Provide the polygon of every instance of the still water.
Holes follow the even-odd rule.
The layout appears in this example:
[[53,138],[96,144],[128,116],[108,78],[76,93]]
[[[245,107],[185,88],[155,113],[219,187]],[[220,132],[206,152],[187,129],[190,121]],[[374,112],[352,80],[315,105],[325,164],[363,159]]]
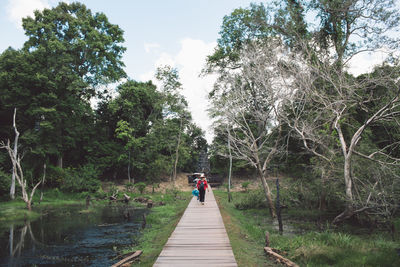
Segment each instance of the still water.
[[10,225],[7,230],[0,233],[0,266],[109,266],[121,259],[116,259],[118,250],[137,244],[140,235],[145,209],[138,209],[122,204],[114,204],[110,206],[96,207],[94,212],[86,212],[84,206],[72,206],[44,209],[40,218],[31,222],[27,221],[21,225]]

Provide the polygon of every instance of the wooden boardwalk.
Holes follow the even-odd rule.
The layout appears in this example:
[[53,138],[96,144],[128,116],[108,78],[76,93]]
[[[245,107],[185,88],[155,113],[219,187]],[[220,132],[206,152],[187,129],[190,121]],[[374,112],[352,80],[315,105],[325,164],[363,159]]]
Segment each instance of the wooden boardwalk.
[[218,266],[220,267],[237,266],[218,206],[217,205],[211,189],[210,192],[206,192],[205,201],[205,205],[200,205],[195,196],[191,201],[174,231],[171,235],[159,256],[157,260],[153,266],[159,267],[170,266]]

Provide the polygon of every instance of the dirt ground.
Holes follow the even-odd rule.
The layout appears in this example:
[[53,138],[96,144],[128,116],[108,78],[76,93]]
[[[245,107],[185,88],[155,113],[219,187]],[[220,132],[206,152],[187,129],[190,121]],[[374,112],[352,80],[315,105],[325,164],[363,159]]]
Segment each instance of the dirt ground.
[[[181,191],[190,191],[193,189],[188,183],[188,179],[187,177],[188,173],[180,173],[177,175],[177,179],[175,183],[176,187]],[[160,192],[160,191],[164,192],[167,190],[172,188],[172,184],[167,180],[169,179],[166,179],[160,183],[158,188],[155,188],[155,191]],[[116,186],[120,193],[121,192],[125,192],[126,188],[125,184],[127,184],[128,180],[126,179],[121,181],[116,185]],[[104,191],[108,192],[109,188],[109,187],[108,183],[104,183],[102,187]],[[152,186],[148,185],[145,190],[145,192],[152,192]]]
[[[247,187],[250,189],[255,189],[259,187],[259,180],[255,178],[253,179],[243,178],[237,177],[233,177],[232,179],[231,190],[234,191],[243,191],[242,184],[244,182],[250,182],[249,186]],[[187,174],[188,175],[190,174],[188,173],[180,173],[177,175],[177,179],[175,184],[178,189],[182,191],[190,191],[194,188],[192,186],[188,184]],[[170,183],[168,182],[162,182],[160,185],[160,189],[164,190],[170,187]],[[227,182],[227,178],[225,182],[226,184]]]
[[[258,188],[260,183],[258,179],[255,178],[253,179],[237,177],[232,177],[232,181],[231,188],[232,191],[243,191],[242,183],[246,182],[250,182],[248,189],[254,189]],[[190,173],[179,173],[176,180],[175,185],[178,190],[183,191],[190,191],[193,189],[192,185],[189,185],[187,176]],[[163,193],[167,190],[172,188],[172,184],[166,179],[159,184],[159,188],[154,189],[158,192],[162,191]],[[125,184],[129,181],[125,180],[120,183],[117,187],[120,192],[125,192],[126,190]],[[147,192],[152,192],[152,186],[148,185],[145,190]],[[102,188],[106,191],[108,189]],[[227,184],[227,178],[225,182]]]

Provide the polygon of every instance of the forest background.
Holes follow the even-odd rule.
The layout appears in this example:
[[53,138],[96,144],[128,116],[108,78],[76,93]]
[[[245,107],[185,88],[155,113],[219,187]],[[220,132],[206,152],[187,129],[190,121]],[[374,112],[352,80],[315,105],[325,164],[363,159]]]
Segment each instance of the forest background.
[[[0,55],[0,138],[6,147],[6,140],[14,140],[13,117],[16,113],[16,125],[20,134],[19,150],[27,186],[33,187],[47,170],[45,187],[74,192],[99,192],[101,181],[128,180],[131,184],[139,181],[154,184],[165,178],[173,181],[179,171],[195,171],[199,153],[208,149],[213,172],[227,174],[231,157],[236,175],[258,175],[270,214],[274,217],[273,196],[268,179],[271,173],[278,172],[292,177],[292,205],[306,205],[337,211],[336,223],[360,214],[367,220],[378,220],[392,225],[397,212],[400,192],[399,177],[399,122],[398,45],[399,15],[394,1],[323,1],[300,1],[288,0],[240,8],[224,17],[217,47],[209,57],[203,75],[213,74],[219,77],[211,94],[212,106],[210,112],[215,120],[215,138],[209,148],[202,131],[192,120],[187,102],[180,92],[181,88],[178,71],[170,66],[159,67],[155,75],[161,85],[158,89],[153,82],[138,82],[127,77],[123,69],[123,30],[109,22],[105,14],[92,12],[80,3],[60,3],[57,7],[36,12],[34,17],[23,18],[23,27],[28,38],[21,50],[7,49]],[[351,59],[359,53],[378,51],[388,54],[384,61],[369,72],[355,75],[348,70]],[[12,187],[12,164],[5,149],[0,154],[0,193],[6,200]],[[114,97],[109,94],[109,85],[122,80]],[[311,24],[307,18],[313,15],[318,19]],[[92,107],[91,101],[98,98],[96,107]]]

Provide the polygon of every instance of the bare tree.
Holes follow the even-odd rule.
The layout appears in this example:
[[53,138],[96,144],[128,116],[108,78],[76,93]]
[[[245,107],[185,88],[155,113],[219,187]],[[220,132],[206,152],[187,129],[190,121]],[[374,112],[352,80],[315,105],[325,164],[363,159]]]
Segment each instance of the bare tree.
[[[376,69],[375,73],[367,74],[357,78],[332,65],[332,61],[330,57],[315,59],[315,50],[310,50],[304,46],[302,54],[288,57],[286,64],[282,64],[281,71],[292,78],[286,80],[286,86],[296,89],[296,97],[286,103],[291,112],[286,121],[291,128],[303,142],[304,146],[315,155],[327,162],[331,161],[335,153],[340,153],[343,162],[342,171],[345,187],[346,209],[333,220],[335,224],[369,208],[370,192],[364,195],[364,206],[356,202],[353,195],[355,181],[351,174],[351,168],[355,155],[383,164],[395,165],[400,163],[400,159],[393,154],[400,144],[400,140],[396,140],[382,147],[372,147],[364,148],[365,152],[361,152],[360,143],[365,132],[373,126],[389,122],[399,125],[400,115],[400,99],[397,81],[398,73],[398,67],[385,65]],[[352,116],[356,113],[362,114],[363,120],[355,121]],[[375,191],[375,187],[370,185],[369,192]],[[384,94],[378,94],[379,90],[385,90]]]
[[[18,182],[21,188],[22,194],[22,198],[26,204],[29,211],[31,211],[31,207],[32,199],[36,189],[42,181],[39,181],[33,188],[30,194],[28,192],[27,180],[24,178],[23,171],[21,165],[21,157],[18,153],[17,145],[16,147],[15,145],[13,150],[10,145],[10,140],[8,140],[6,145],[4,142],[0,142],[0,147],[7,150],[13,165],[13,175]],[[19,134],[16,125],[16,107],[14,110],[13,122],[13,126],[15,131],[15,137],[14,144],[18,144]]]
[[272,39],[262,44],[254,43],[248,45],[240,53],[242,65],[239,69],[222,74],[217,84],[220,95],[213,97],[213,115],[231,126],[228,136],[234,157],[245,161],[255,168],[261,181],[270,211],[271,216],[276,217],[270,188],[266,180],[271,161],[282,151],[282,133],[281,122],[282,102],[292,93],[282,86],[282,80],[276,71],[280,70],[275,66],[279,61],[279,57],[284,54],[283,47],[280,41]]

